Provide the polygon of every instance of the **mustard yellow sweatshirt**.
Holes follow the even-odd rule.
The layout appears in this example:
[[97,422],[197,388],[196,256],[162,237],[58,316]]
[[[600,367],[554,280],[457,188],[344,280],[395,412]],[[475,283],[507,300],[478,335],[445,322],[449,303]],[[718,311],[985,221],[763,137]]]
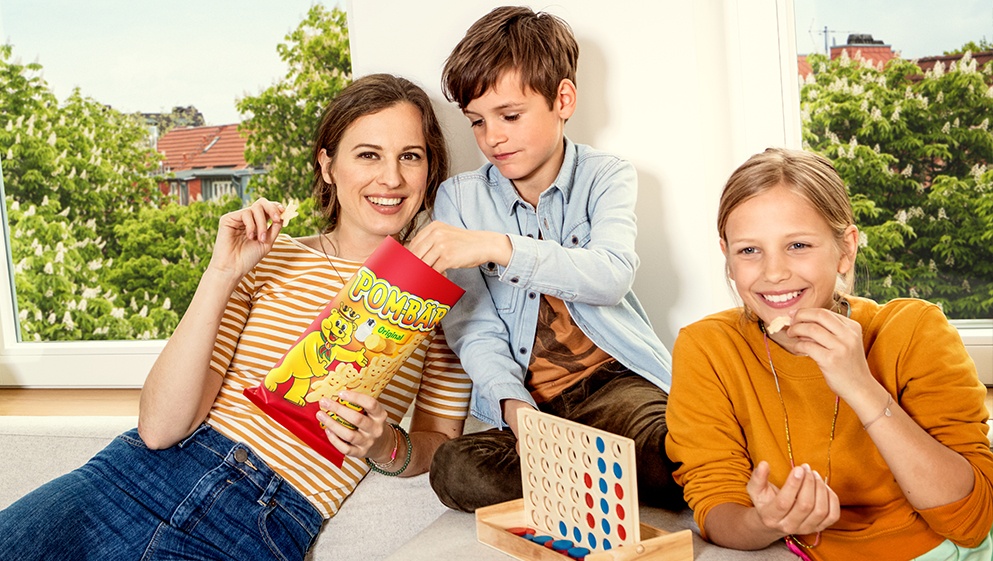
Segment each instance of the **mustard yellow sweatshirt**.
[[[813,359],[792,355],[770,340],[770,347],[789,421],[795,464],[806,463],[829,479],[829,486],[837,493],[842,509],[840,520],[822,533],[820,545],[809,551],[814,559],[910,559],[931,550],[947,538],[964,547],[975,547],[989,534],[993,520],[993,458],[986,435],[985,390],[958,334],[937,306],[920,300],[900,299],[880,305],[868,299],[850,298],[853,319],[861,323],[869,370],[909,415],[933,437],[968,460],[976,473],[973,493],[956,502],[927,510],[916,511],[906,500],[888,468],[854,412],[841,401],[828,471],[828,447],[835,400]],[[739,308],[712,315],[681,329],[673,348],[673,381],[667,409],[667,453],[679,466],[675,474],[703,534],[707,516],[713,507],[724,502],[752,506],[746,487],[754,466],[764,459],[771,465],[770,481],[781,487],[790,469],[783,411],[757,322],[745,320]]]

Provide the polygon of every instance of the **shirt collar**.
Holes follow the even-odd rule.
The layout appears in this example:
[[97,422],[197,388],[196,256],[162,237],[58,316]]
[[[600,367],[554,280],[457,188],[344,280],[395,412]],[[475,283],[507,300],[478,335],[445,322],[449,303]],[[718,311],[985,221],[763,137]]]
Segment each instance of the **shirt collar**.
[[[564,136],[564,159],[558,175],[549,189],[558,189],[563,195],[564,201],[568,203],[573,189],[576,169],[577,157],[575,144]],[[490,164],[488,174],[498,190],[507,214],[512,214],[517,203],[525,203],[518,194],[511,181],[502,175],[494,165]]]

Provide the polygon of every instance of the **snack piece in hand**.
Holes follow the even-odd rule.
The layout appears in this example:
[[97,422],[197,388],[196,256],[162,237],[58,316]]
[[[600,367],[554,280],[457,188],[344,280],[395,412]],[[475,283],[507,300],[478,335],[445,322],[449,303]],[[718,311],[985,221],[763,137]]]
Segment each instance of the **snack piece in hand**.
[[289,202],[280,216],[283,224],[283,227],[287,226],[291,219],[298,216],[297,208],[298,204],[294,201]]
[[791,324],[791,319],[787,316],[779,316],[774,319],[766,328],[766,332],[770,335],[772,335],[787,327]]

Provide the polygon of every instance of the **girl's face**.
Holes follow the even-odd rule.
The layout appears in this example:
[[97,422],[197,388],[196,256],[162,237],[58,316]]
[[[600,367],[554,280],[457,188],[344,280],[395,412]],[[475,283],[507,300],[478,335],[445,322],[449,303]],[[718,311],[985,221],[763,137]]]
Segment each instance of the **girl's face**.
[[375,113],[362,116],[347,128],[340,142],[337,155],[332,160],[324,150],[319,155],[325,181],[336,184],[340,215],[337,229],[344,235],[381,238],[398,233],[416,216],[424,199],[427,186],[428,158],[420,111],[412,104],[403,102]]
[[725,230],[726,240],[721,240],[721,247],[726,257],[731,278],[744,305],[767,324],[775,318],[802,308],[832,307],[838,273],[844,274],[852,267],[858,238],[856,226],[849,226],[843,238],[844,252],[839,245],[826,221],[807,200],[781,185],[743,202],[729,214]]

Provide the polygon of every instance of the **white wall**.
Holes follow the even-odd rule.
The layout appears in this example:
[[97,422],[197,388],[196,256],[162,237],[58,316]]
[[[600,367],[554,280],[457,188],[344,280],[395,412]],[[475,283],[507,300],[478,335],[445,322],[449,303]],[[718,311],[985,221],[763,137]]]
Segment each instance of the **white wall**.
[[[772,145],[799,147],[796,66],[791,0],[655,0],[616,0],[608,2],[572,1],[529,6],[558,15],[571,24],[580,46],[578,81],[579,105],[566,130],[572,140],[616,153],[634,163],[640,174],[638,249],[642,262],[634,287],[663,341],[670,347],[680,326],[733,305],[723,278],[723,258],[719,250],[715,223],[718,195],[729,173],[750,155]],[[476,168],[483,163],[464,116],[440,94],[440,73],[445,59],[471,23],[502,2],[487,0],[442,1],[356,0],[347,5],[354,76],[377,72],[401,74],[424,86],[435,100],[453,152],[456,172]]]

